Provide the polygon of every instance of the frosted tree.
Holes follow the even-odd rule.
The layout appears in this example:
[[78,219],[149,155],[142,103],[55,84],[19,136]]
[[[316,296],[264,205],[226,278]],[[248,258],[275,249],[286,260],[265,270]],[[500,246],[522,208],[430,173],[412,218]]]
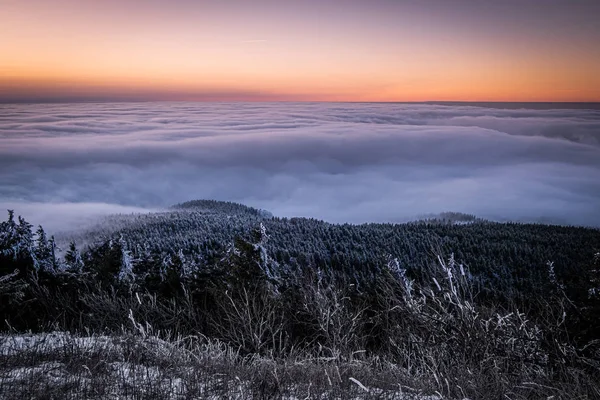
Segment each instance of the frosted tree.
[[121,255],[121,263],[117,278],[118,282],[127,282],[131,283],[135,281],[134,266],[134,260],[131,254],[131,252],[127,249],[127,245],[122,235],[119,237],[118,246],[120,247]]
[[49,271],[51,268],[51,251],[48,240],[47,236],[42,226],[39,226],[36,232],[36,245],[34,251],[35,258],[34,261],[34,266],[37,271]]
[[32,225],[27,222],[23,217],[19,216],[18,219],[19,222],[17,226],[17,233],[19,237],[19,241],[17,245],[20,250],[27,253],[30,253],[33,247],[33,240]]
[[34,266],[35,257],[34,252],[34,242],[33,238],[32,225],[25,221],[22,217],[18,217],[18,224],[14,218],[14,212],[11,210],[8,211],[9,216],[7,221],[0,223],[0,272],[11,272],[17,269],[23,274],[28,273]]
[[0,225],[0,244],[3,254],[12,256],[16,258],[17,251],[16,250],[18,239],[17,225],[14,219],[14,210],[8,210],[8,221],[3,221]]
[[254,261],[267,279],[272,281],[280,279],[279,272],[279,267],[276,261],[269,257],[266,246],[269,239],[265,225],[261,222],[258,228],[253,231],[253,239],[254,243],[252,244],[254,251],[258,256]]
[[236,285],[247,286],[262,285],[267,281],[271,281],[275,279],[275,269],[276,263],[268,255],[266,248],[266,243],[268,239],[265,226],[262,224],[251,231],[249,240],[241,237],[235,237],[233,246],[229,248],[225,257],[220,261],[229,276],[230,282]]
[[69,248],[65,254],[64,259],[68,269],[73,272],[80,273],[84,266],[84,264],[79,251],[76,246],[75,242],[71,241],[69,244]]
[[272,272],[269,268],[269,257],[265,246],[269,238],[267,233],[266,228],[262,222],[261,222],[258,229],[256,230],[257,242],[254,246],[255,250],[258,251],[260,258],[259,262],[266,275],[270,278],[272,277]]
[[16,260],[18,256],[17,247],[18,240],[17,225],[14,219],[14,214],[13,210],[8,210],[8,220],[0,223],[0,272],[3,276],[6,273],[12,273],[15,266],[9,265]]

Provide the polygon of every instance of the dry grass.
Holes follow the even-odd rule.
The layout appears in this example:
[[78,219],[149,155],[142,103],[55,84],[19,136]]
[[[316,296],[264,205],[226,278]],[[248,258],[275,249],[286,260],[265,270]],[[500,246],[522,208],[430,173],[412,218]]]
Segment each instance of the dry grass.
[[[85,293],[79,298],[91,312],[80,317],[80,336],[66,333],[28,335],[13,333],[0,336],[0,392],[5,399],[122,398],[190,399],[205,398],[310,399],[314,398],[371,399],[443,399],[600,399],[600,341],[587,343],[584,349],[578,348],[565,329],[565,321],[574,310],[558,284],[543,301],[542,314],[531,315],[513,306],[479,301],[475,282],[467,269],[450,258],[439,258],[425,273],[421,284],[406,277],[406,272],[392,262],[376,284],[376,291],[369,295],[334,278],[322,279],[318,274],[300,277],[283,294],[270,284],[226,289],[213,298],[217,308],[199,311],[187,289],[181,298],[162,301],[153,294],[120,295],[116,292]],[[45,304],[55,301],[54,309],[70,307],[39,290]]]
[[151,336],[133,335],[77,337],[64,333],[33,335],[6,335],[0,337],[0,392],[5,399],[107,399],[196,399],[246,399],[250,398],[265,399],[277,398],[288,399],[328,398],[351,399],[434,399],[438,396],[424,396],[420,389],[400,384],[403,380],[402,373],[391,366],[374,364],[366,362],[334,363],[301,357],[278,360],[255,357],[242,357],[230,347],[220,342],[190,338],[168,341]]

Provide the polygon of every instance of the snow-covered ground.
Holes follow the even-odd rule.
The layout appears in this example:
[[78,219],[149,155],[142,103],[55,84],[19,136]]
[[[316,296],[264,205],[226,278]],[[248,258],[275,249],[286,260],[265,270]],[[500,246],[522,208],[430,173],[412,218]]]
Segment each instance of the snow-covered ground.
[[56,332],[44,334],[20,334],[0,335],[0,392],[5,399],[51,397],[47,398],[92,398],[113,399],[136,398],[181,399],[218,399],[277,398],[290,400],[301,399],[328,399],[333,398],[356,399],[371,398],[401,400],[439,400],[443,397],[421,395],[417,390],[400,385],[394,390],[369,387],[368,383],[352,376],[342,376],[338,370],[337,377],[326,372],[324,365],[301,364],[306,369],[324,368],[320,375],[326,374],[328,383],[324,385],[301,380],[280,382],[278,366],[271,361],[266,360],[242,358],[218,342],[194,346],[184,345],[185,340],[169,342],[153,337],[144,337],[128,335],[114,336],[76,336],[66,333]]

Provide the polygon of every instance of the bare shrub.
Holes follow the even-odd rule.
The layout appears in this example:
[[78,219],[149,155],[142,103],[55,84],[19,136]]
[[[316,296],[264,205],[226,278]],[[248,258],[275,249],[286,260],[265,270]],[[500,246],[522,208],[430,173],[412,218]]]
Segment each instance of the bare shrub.
[[254,285],[249,287],[243,286],[217,294],[217,309],[209,318],[211,330],[215,333],[216,337],[221,339],[246,353],[269,354],[283,354],[287,346],[287,337],[284,327],[283,309],[275,295],[267,286],[260,286]]
[[[457,263],[452,256],[446,261],[440,257],[423,273],[431,282],[416,283],[406,278],[406,274],[393,263],[388,266],[388,274],[380,283],[380,326],[386,330],[390,360],[406,369],[410,376],[421,376],[436,387],[438,392],[448,396],[467,396],[475,398],[501,398],[510,394],[511,398],[527,397],[541,391],[555,396],[564,389],[553,384],[555,380],[572,380],[577,374],[577,369],[556,371],[556,363],[574,365],[585,360],[578,356],[574,347],[563,339],[565,311],[565,300],[547,300],[548,312],[541,318],[534,319],[515,307],[502,307],[498,304],[484,305],[477,302],[478,293],[473,279],[466,266]],[[580,379],[568,390],[589,390],[591,381],[588,376],[587,389]],[[599,376],[596,365],[594,375]],[[555,318],[558,313],[563,318]]]
[[333,279],[325,282],[321,274],[316,274],[305,276],[302,284],[298,289],[299,304],[295,305],[300,313],[302,328],[311,333],[312,339],[311,347],[316,349],[319,356],[329,360],[335,360],[339,359],[350,360],[365,351],[364,314],[367,305],[355,305],[347,292],[348,288],[344,289]]

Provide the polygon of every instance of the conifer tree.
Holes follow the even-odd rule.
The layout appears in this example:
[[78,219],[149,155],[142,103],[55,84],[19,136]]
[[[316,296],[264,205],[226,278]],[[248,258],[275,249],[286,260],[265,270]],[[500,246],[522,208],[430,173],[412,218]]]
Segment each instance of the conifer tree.
[[72,272],[80,273],[83,269],[84,265],[83,261],[74,241],[69,242],[69,248],[65,254],[64,258],[67,268]]
[[35,267],[37,271],[41,272],[45,272],[51,270],[51,251],[47,237],[47,236],[41,224],[36,231],[36,245],[34,250],[35,260]]
[[131,252],[127,249],[127,245],[122,235],[121,237],[120,235],[117,246],[120,251],[120,267],[119,271],[117,275],[117,280],[122,283],[131,284],[135,282],[134,265],[134,260]]
[[22,277],[28,275],[33,270],[35,258],[33,240],[32,225],[19,216],[18,223],[15,223],[13,210],[9,210],[9,216],[8,221],[4,222],[0,228],[0,255],[2,256],[0,268],[6,272],[11,272],[16,269],[18,269]]

